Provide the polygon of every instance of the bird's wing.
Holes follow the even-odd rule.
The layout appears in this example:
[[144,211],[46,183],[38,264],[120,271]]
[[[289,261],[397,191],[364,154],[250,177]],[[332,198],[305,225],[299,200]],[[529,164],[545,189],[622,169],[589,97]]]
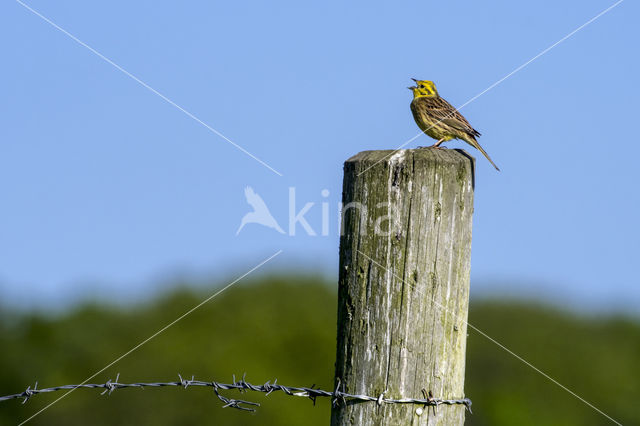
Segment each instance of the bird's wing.
[[264,202],[260,196],[253,191],[252,187],[247,186],[245,189],[245,196],[248,203],[250,205],[254,208],[255,211],[261,211],[268,210]]
[[434,98],[418,98],[425,101],[422,105],[425,109],[432,117],[446,125],[474,136],[480,136],[479,132],[475,130],[459,111],[444,99],[440,97]]

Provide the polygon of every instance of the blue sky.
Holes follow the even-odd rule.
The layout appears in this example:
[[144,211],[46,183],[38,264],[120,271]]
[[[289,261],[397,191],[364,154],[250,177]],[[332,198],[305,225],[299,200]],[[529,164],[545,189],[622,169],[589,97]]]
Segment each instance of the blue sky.
[[[5,305],[50,306],[80,298],[109,296],[120,300],[154,294],[163,284],[178,276],[232,278],[281,249],[283,253],[263,268],[271,271],[299,269],[337,276],[337,210],[341,195],[342,162],[362,149],[394,149],[418,133],[409,110],[411,77],[435,80],[441,94],[456,106],[466,102],[616,2],[611,1],[469,2],[319,2],[315,5],[298,2],[94,2],[33,0],[28,5],[281,173],[281,177],[14,1],[0,3],[2,52],[0,118],[0,298]],[[530,295],[583,306],[636,308],[640,303],[640,288],[636,265],[640,248],[637,132],[640,62],[637,52],[638,2],[625,1],[463,108],[462,112],[483,135],[480,141],[503,171],[498,174],[478,152],[472,261],[472,291]],[[242,216],[249,210],[243,194],[247,184],[260,194],[283,227],[287,227],[289,188],[295,186],[298,211],[305,202],[314,202],[306,218],[320,234],[321,202],[329,203],[331,235],[311,237],[299,226],[294,237],[249,224],[236,236]],[[407,147],[432,143],[424,135]]]

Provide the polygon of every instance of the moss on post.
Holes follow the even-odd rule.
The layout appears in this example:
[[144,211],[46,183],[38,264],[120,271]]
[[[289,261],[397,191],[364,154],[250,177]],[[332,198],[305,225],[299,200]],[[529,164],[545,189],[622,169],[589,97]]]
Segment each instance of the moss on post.
[[[463,398],[464,392],[465,356],[468,308],[473,190],[474,160],[463,151],[442,149],[417,149],[415,150],[361,152],[345,162],[343,189],[343,231],[340,243],[340,258],[336,376],[350,394],[379,395],[384,392],[387,398],[421,398],[423,389],[439,398]],[[439,406],[435,412],[410,404],[349,403],[332,408],[332,425],[429,424],[463,425],[465,406]]]

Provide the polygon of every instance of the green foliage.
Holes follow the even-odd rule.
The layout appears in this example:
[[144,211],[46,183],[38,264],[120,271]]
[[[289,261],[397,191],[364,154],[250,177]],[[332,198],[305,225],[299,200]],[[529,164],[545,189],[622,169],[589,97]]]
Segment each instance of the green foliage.
[[[628,318],[584,318],[545,307],[514,302],[472,302],[468,321],[501,344],[617,421],[623,424],[640,424],[640,411],[636,402],[640,396],[640,364],[640,325]],[[612,424],[608,419],[475,331],[470,329],[467,348],[467,377],[465,391],[473,401],[474,415],[467,417],[469,425],[592,425]]]
[[[246,372],[248,382],[259,383],[275,379],[284,384],[332,388],[335,353],[336,293],[332,285],[309,277],[265,278],[253,283],[240,283],[214,299],[89,381],[103,382],[119,373],[121,381],[172,381],[177,375],[230,382],[233,374],[240,376]],[[472,302],[470,322],[623,424],[640,424],[636,402],[640,396],[637,380],[640,375],[640,325],[625,318],[586,319],[536,306],[513,303]],[[50,317],[39,314],[0,315],[0,394],[17,393],[39,380],[39,387],[81,382],[214,293],[180,289],[152,303],[124,308],[84,305],[62,316]],[[308,400],[276,394],[247,393],[239,397],[263,404],[254,414],[223,408],[210,388],[167,388],[159,389],[123,389],[101,397],[98,390],[77,390],[29,422],[34,425],[191,424],[251,425],[328,424],[330,401],[320,398],[315,406]],[[474,414],[466,416],[470,425],[556,424],[575,425],[605,424],[607,419],[470,328],[468,337],[466,394],[473,400]],[[18,400],[0,403],[0,424],[13,424],[27,418],[63,395],[59,392],[35,397],[23,406]],[[228,397],[238,397],[237,392],[227,391]]]

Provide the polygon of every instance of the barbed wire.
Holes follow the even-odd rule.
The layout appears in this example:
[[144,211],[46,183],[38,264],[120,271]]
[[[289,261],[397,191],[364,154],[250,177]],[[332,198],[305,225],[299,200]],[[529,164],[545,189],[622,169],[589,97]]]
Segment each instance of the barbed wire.
[[432,391],[422,390],[423,398],[404,398],[396,399],[383,397],[386,391],[376,397],[367,395],[345,393],[339,379],[334,392],[315,388],[315,384],[310,387],[285,386],[277,383],[277,379],[272,383],[268,381],[261,385],[256,385],[246,382],[245,375],[238,381],[233,375],[233,383],[223,383],[215,381],[207,381],[195,380],[194,376],[189,380],[184,379],[178,374],[179,380],[167,382],[152,382],[122,383],[118,382],[120,375],[119,373],[114,381],[110,380],[100,384],[72,384],[39,389],[37,381],[33,389],[29,386],[24,392],[0,397],[0,402],[9,400],[23,398],[23,405],[32,397],[38,394],[65,390],[86,389],[104,389],[101,395],[110,394],[117,389],[128,388],[164,387],[180,386],[185,388],[197,386],[206,387],[211,387],[219,400],[223,402],[223,408],[233,408],[245,411],[256,411],[250,407],[260,406],[259,403],[238,399],[229,398],[221,394],[219,390],[231,390],[235,389],[241,392],[252,391],[264,393],[268,395],[276,391],[280,391],[287,395],[309,398],[315,404],[317,397],[327,397],[332,398],[332,405],[344,404],[352,400],[370,402],[375,402],[379,405],[388,404],[415,404],[434,408],[440,405],[464,405],[470,413],[472,402],[469,398],[455,399],[442,399],[433,397]]

